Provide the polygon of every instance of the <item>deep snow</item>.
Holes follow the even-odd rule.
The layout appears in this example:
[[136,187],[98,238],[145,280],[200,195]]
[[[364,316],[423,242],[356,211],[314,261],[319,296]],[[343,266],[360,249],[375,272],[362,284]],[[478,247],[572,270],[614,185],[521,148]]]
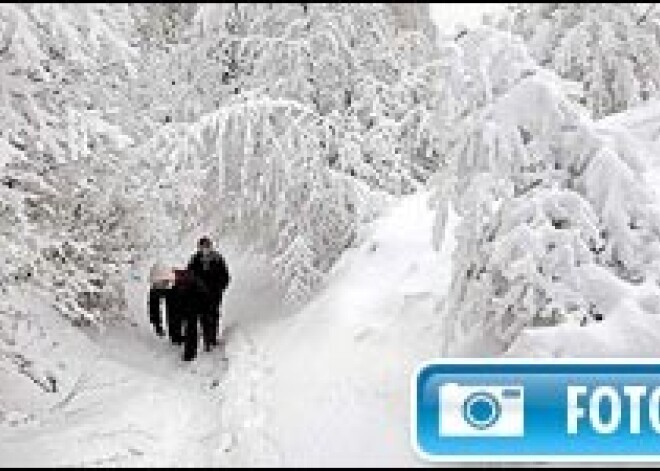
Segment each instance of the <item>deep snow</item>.
[[[300,312],[287,312],[278,300],[282,297],[257,257],[238,254],[224,247],[235,279],[226,299],[227,364],[220,353],[204,354],[192,365],[181,364],[178,351],[150,333],[145,312],[146,287],[141,277],[128,283],[135,326],[113,327],[103,334],[69,341],[72,357],[79,357],[77,370],[71,372],[72,383],[63,385],[56,401],[46,404],[25,423],[0,422],[0,458],[3,466],[77,466],[86,465],[141,466],[301,465],[420,465],[409,443],[409,386],[413,372],[420,362],[439,354],[439,327],[435,321],[435,302],[449,282],[451,242],[439,254],[430,247],[434,212],[427,207],[427,193],[405,198],[368,229],[366,240],[360,247],[347,252],[318,296]],[[17,411],[28,404],[15,398],[12,405]],[[54,315],[44,311],[42,318]]]
[[[435,212],[428,207],[428,192],[402,199],[365,230],[364,242],[344,254],[322,291],[300,311],[287,309],[264,261],[253,254],[237,252],[231,244],[221,247],[231,267],[234,280],[226,299],[226,363],[221,353],[204,354],[191,366],[180,362],[180,352],[151,333],[145,310],[146,289],[145,272],[128,282],[132,325],[114,326],[103,333],[82,335],[36,299],[26,295],[12,302],[31,306],[34,316],[32,329],[23,336],[25,357],[40,361],[28,363],[35,378],[44,378],[53,370],[61,380],[55,393],[43,394],[32,381],[8,367],[0,368],[0,461],[3,466],[78,466],[85,465],[138,466],[198,466],[253,465],[329,466],[423,465],[410,447],[410,380],[418,364],[443,353],[441,310],[437,307],[449,287],[456,217],[451,215],[442,252],[435,252],[430,244]],[[660,302],[646,285],[632,287],[612,280],[603,294],[612,297],[610,314],[603,323],[526,329],[505,355],[530,357],[577,356],[657,356],[660,352]],[[489,333],[480,338],[466,339],[449,353],[477,357]],[[647,183],[660,192],[660,164],[648,161]],[[619,117],[616,126],[627,124],[642,142],[654,137],[636,125],[638,120]],[[182,263],[190,241],[172,256],[174,263]],[[646,117],[656,113],[647,108]]]
[[[53,374],[61,379],[54,393],[45,394],[25,375],[18,375],[2,361],[0,371],[0,463],[4,466],[203,466],[248,465],[332,466],[424,465],[410,447],[410,381],[418,364],[443,353],[478,356],[489,333],[464,341],[448,352],[443,349],[442,320],[438,306],[449,287],[456,216],[451,215],[442,252],[435,252],[430,244],[435,212],[428,207],[428,192],[401,199],[367,229],[359,247],[348,250],[335,267],[324,289],[307,305],[296,311],[286,307],[265,262],[253,254],[238,252],[230,242],[221,248],[231,267],[234,280],[226,299],[226,358],[219,352],[204,354],[192,366],[181,363],[179,351],[151,333],[145,310],[146,273],[140,273],[127,283],[133,325],[121,324],[101,333],[82,335],[35,298],[26,294],[10,302],[31,306],[34,316],[19,349],[26,355],[22,364],[39,380]],[[569,357],[658,356],[660,352],[660,300],[647,285],[633,286],[594,275],[594,283],[609,282],[602,294],[612,299],[610,313],[602,323],[525,329],[505,355],[531,357]],[[639,145],[651,145],[654,109],[650,107],[614,121],[604,120],[602,126],[625,125],[640,139]],[[660,164],[651,161],[646,175],[648,184],[660,192]],[[171,255],[172,263],[182,263],[192,240]],[[12,358],[9,351],[0,351],[3,359]]]
[[413,454],[409,436],[410,407],[409,386],[414,370],[422,361],[440,354],[439,333],[434,311],[436,295],[448,286],[450,270],[449,251],[437,253],[432,250],[430,238],[433,215],[427,206],[427,195],[407,198],[373,226],[373,236],[358,249],[348,253],[335,271],[328,288],[303,311],[279,324],[267,347],[275,367],[267,382],[271,398],[271,425],[284,464],[298,466],[346,466],[409,465],[419,463]]

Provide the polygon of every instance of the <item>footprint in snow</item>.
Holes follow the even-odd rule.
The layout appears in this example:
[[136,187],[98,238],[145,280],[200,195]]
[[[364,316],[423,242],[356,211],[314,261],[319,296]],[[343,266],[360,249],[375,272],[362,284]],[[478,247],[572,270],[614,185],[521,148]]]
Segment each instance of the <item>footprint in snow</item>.
[[369,326],[365,326],[361,328],[354,334],[354,339],[359,342],[361,342],[367,339],[373,335],[375,330],[371,327]]

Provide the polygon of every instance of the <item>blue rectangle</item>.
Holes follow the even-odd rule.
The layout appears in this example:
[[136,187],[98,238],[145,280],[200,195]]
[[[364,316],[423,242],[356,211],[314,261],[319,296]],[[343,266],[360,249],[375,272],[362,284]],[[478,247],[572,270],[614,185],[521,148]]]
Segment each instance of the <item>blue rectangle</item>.
[[[486,458],[508,460],[521,456],[553,460],[559,457],[589,461],[624,459],[644,457],[648,460],[660,459],[660,408],[654,400],[660,397],[660,364],[651,363],[573,364],[529,363],[464,364],[439,362],[427,365],[418,372],[415,384],[413,436],[417,450],[426,458],[448,461],[455,458]],[[488,430],[505,433],[521,425],[520,417],[514,416],[518,410],[524,415],[523,436],[485,436]],[[646,393],[640,397],[640,407],[631,409],[630,390],[626,386],[645,387]],[[443,412],[441,389],[445,391],[445,396],[455,399],[445,404],[445,435],[441,430],[440,424]],[[639,409],[639,433],[630,427],[632,409]],[[569,415],[569,391],[573,391],[576,398],[575,414]],[[575,434],[568,434],[569,424],[576,424]],[[489,392],[494,394],[494,402],[477,396],[488,396]],[[516,397],[518,385],[523,387],[522,398]],[[611,398],[616,402],[617,396],[621,407],[612,407]],[[584,395],[577,387],[586,387]],[[463,436],[466,430],[475,436]]]

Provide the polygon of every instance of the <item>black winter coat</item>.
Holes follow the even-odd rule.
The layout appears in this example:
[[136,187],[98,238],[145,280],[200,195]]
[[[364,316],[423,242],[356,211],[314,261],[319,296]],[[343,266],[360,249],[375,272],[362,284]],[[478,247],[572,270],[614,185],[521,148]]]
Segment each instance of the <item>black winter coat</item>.
[[222,292],[226,289],[231,279],[225,260],[219,253],[215,251],[211,253],[209,262],[206,264],[203,262],[201,253],[195,254],[188,265],[188,270],[192,271],[206,286],[212,296],[220,296]]
[[191,315],[196,316],[205,312],[211,299],[211,294],[203,282],[197,277],[192,274],[188,275],[184,274],[178,277],[170,293],[170,297],[175,309],[183,319]]

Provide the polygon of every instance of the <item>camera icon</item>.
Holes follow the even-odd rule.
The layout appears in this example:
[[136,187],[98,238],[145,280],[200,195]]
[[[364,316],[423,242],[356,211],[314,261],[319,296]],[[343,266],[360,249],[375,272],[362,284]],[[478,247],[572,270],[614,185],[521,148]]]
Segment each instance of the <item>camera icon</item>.
[[463,386],[453,383],[448,383],[440,386],[440,435],[447,437],[519,437],[524,435],[524,388],[520,386]]

